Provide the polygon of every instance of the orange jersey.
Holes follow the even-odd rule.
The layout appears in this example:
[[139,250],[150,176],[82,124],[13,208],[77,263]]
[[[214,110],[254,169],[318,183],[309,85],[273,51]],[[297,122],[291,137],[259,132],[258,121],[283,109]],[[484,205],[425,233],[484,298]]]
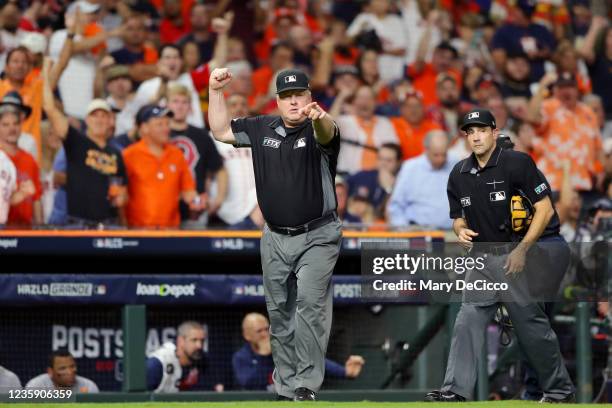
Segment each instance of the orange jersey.
[[179,201],[181,192],[195,191],[195,183],[183,154],[179,148],[170,144],[166,145],[162,156],[158,157],[151,153],[145,141],[141,140],[125,149],[123,155],[128,181],[128,193],[129,197],[126,209],[127,222],[130,227],[178,227],[180,223]]
[[406,160],[421,155],[424,151],[424,146],[423,144],[427,133],[432,130],[443,129],[435,122],[425,118],[419,126],[415,127],[411,125],[402,117],[393,117],[391,120],[399,139],[403,155],[402,160]]
[[26,81],[20,89],[15,89],[7,79],[0,80],[0,99],[9,92],[15,90],[20,94],[24,104],[30,106],[32,109],[32,113],[22,124],[22,131],[31,134],[34,138],[37,144],[39,153],[35,158],[37,161],[40,157],[41,147],[41,142],[40,123],[42,119],[42,106],[43,82],[40,76],[39,77],[30,81]]
[[17,153],[13,156],[7,154],[15,166],[17,173],[17,189],[24,182],[29,180],[33,182],[36,190],[35,194],[24,200],[18,204],[10,207],[7,223],[9,225],[31,225],[33,221],[34,207],[34,202],[39,200],[42,194],[42,186],[40,178],[39,168],[34,158],[28,153],[23,150],[18,149]]
[[[87,38],[94,37],[105,31],[101,26],[94,22],[87,24],[84,28],[83,33],[83,37]],[[102,41],[102,43],[91,49],[91,54],[98,55],[102,53],[106,50],[106,43]]]
[[[413,65],[409,66],[407,72],[409,77],[412,79],[413,87],[421,93],[423,97],[423,103],[426,108],[428,108],[439,103],[436,91],[436,79],[440,73],[435,70],[432,64],[426,64],[421,72],[416,71]],[[460,72],[458,70],[451,68],[446,73],[453,76],[460,90],[462,86],[462,80]]]

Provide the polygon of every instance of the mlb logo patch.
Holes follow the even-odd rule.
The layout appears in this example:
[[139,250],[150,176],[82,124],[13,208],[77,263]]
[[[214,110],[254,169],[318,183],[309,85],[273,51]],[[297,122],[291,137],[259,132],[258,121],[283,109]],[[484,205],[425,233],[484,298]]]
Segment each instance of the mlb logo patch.
[[493,202],[501,201],[506,200],[506,196],[505,191],[495,191],[490,193],[490,201]]
[[299,138],[295,143],[293,148],[295,149],[305,147],[306,145],[306,139],[304,138]]
[[471,205],[471,202],[470,197],[464,197],[460,199],[461,205],[462,207],[466,207]]
[[546,191],[547,187],[545,183],[542,183],[533,190],[537,193],[535,194],[541,194],[545,189]]
[[479,112],[473,112],[468,115],[467,119],[470,119],[479,118]]
[[268,147],[275,148],[279,148],[281,143],[281,141],[279,140],[267,137],[265,137],[263,141],[263,146]]
[[286,84],[287,83],[297,82],[297,79],[295,75],[289,75],[284,78]]

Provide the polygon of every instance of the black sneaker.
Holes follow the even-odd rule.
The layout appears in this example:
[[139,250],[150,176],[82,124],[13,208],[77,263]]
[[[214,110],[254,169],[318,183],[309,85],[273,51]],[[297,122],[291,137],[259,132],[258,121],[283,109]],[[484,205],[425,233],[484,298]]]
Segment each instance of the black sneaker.
[[538,402],[541,403],[576,403],[575,393],[571,393],[562,398],[558,399],[550,397],[544,397]]
[[282,395],[277,395],[276,397],[276,401],[293,401],[293,399]]
[[465,398],[459,395],[452,392],[443,392],[442,394],[441,392],[441,397],[440,402],[465,402],[466,400]]
[[316,396],[315,392],[308,389],[304,387],[300,387],[295,390],[295,394],[294,401],[316,401]]
[[428,393],[427,393],[424,399],[425,402],[435,402],[440,401],[442,396],[442,392],[439,390],[434,390]]

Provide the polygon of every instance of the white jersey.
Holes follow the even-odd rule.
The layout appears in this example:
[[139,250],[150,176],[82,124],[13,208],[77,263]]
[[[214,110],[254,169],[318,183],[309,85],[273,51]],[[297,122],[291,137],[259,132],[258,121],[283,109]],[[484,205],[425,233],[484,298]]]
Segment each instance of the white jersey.
[[0,225],[5,224],[7,220],[10,207],[11,197],[17,188],[17,172],[13,163],[6,153],[0,150]]
[[20,381],[16,374],[5,368],[0,365],[0,394],[7,393],[11,390],[19,390],[23,388]]
[[236,148],[230,144],[214,141],[219,153],[224,158],[224,165],[228,173],[228,187],[227,196],[217,214],[223,221],[230,225],[238,223],[248,216],[249,216],[257,204],[257,199],[252,159],[252,153],[250,148]]
[[158,387],[153,391],[156,393],[173,393],[179,391],[178,384],[182,376],[182,368],[176,353],[176,345],[171,342],[167,342],[162,345],[162,347],[151,353],[148,357],[158,359],[162,364],[163,374],[162,379]]
[[[25,389],[57,389],[51,378],[48,373],[43,373],[38,376],[33,378],[26,384]],[[98,393],[99,391],[98,386],[91,380],[77,375],[76,378],[75,383],[70,389],[75,393]]]

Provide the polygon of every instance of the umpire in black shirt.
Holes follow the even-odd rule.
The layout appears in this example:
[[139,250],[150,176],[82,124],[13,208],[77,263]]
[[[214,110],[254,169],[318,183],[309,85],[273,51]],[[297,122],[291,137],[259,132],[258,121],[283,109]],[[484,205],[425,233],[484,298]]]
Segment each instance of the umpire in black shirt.
[[[510,287],[520,289],[509,293],[513,298],[500,298],[497,292],[464,293],[463,302],[455,323],[445,378],[441,390],[429,392],[425,401],[444,401],[453,402],[471,399],[476,381],[478,361],[482,353],[486,325],[490,322],[500,302],[505,306],[512,320],[517,338],[531,365],[536,371],[543,394],[541,402],[573,402],[575,390],[562,359],[557,338],[543,309],[543,304],[532,300],[534,296],[519,299],[513,296],[531,290],[530,270],[524,270],[527,259],[550,257],[555,260],[561,277],[567,265],[562,265],[568,254],[567,244],[559,234],[559,220],[550,198],[550,188],[545,178],[537,169],[532,159],[526,154],[504,149],[496,144],[496,126],[494,116],[487,110],[477,109],[464,115],[461,127],[473,152],[471,156],[457,163],[449,177],[447,191],[454,231],[462,245],[487,258],[485,271],[472,271],[465,279],[471,281],[474,275],[508,282]],[[518,240],[510,224],[510,198],[518,192],[533,204],[533,218],[524,236]],[[541,253],[536,258],[533,251],[544,246],[552,253]],[[552,286],[553,277],[547,276]]]
[[331,327],[332,313],[331,276],[338,257],[341,240],[341,226],[336,213],[336,202],[334,181],[340,144],[339,131],[334,121],[316,102],[312,102],[307,75],[298,70],[286,70],[279,73],[276,80],[277,104],[281,116],[260,116],[230,120],[222,90],[232,79],[231,73],[223,67],[211,73],[209,88],[209,124],[214,137],[219,141],[232,144],[237,147],[251,147],[258,202],[266,222],[261,241],[261,252],[264,286],[269,317],[272,351],[275,368],[273,378],[279,399],[314,400],[324,378],[325,356]]

